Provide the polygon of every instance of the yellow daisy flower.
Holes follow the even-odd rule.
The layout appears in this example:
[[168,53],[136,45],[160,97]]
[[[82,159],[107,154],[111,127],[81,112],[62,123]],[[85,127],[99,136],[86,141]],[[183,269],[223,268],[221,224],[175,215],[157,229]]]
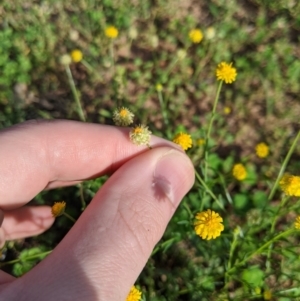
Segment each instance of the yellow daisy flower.
[[225,62],[220,62],[222,63],[218,64],[216,71],[216,76],[218,80],[226,81],[225,82],[226,84],[230,84],[235,81],[237,74],[236,69],[232,67],[232,63],[229,64]]
[[126,301],[137,301],[141,300],[141,296],[142,294],[140,290],[139,290],[134,286],[133,285],[126,299]]
[[231,112],[231,108],[229,106],[225,106],[223,110],[223,111],[225,115],[229,115]]
[[297,216],[294,223],[294,227],[298,230],[300,230],[300,216]]
[[117,28],[113,26],[109,26],[105,29],[105,33],[106,37],[111,38],[109,39],[114,39],[118,37],[119,32]]
[[181,133],[176,134],[172,141],[177,144],[181,146],[184,150],[188,150],[187,149],[192,147],[192,141],[191,136],[185,133],[179,132]]
[[151,133],[152,134],[150,130],[148,130],[148,127],[144,125],[138,125],[131,130],[129,134],[130,139],[134,144],[139,145],[149,145],[151,137]]
[[73,62],[77,63],[81,61],[83,57],[83,53],[79,50],[75,49],[77,50],[73,50],[71,53],[71,57]]
[[224,229],[224,225],[222,224],[223,220],[221,216],[217,213],[209,209],[207,211],[203,211],[203,212],[198,213],[197,212],[195,224],[194,222],[195,230],[196,234],[200,236],[202,239],[211,240],[209,239],[214,239],[219,236]]
[[53,217],[57,217],[62,215],[64,213],[66,205],[66,202],[62,201],[63,202],[55,202],[51,209],[51,214],[52,212]]
[[294,196],[299,197],[300,195],[300,177],[298,176],[294,176],[287,173],[283,175],[279,183],[280,186],[284,193],[289,196]]
[[265,300],[272,300],[272,292],[270,290],[266,289],[263,294],[264,301]]
[[189,37],[192,42],[196,44],[197,44],[201,42],[203,38],[203,34],[201,30],[199,29],[192,29],[189,33]]
[[239,163],[233,166],[232,173],[234,177],[235,178],[240,181],[244,180],[247,176],[247,172],[246,169],[243,164]]
[[128,126],[133,123],[134,114],[128,109],[124,107],[123,107],[116,109],[113,114],[113,120],[116,126]]
[[161,92],[163,90],[163,86],[162,85],[158,83],[159,84],[156,84],[155,88],[157,92]]
[[264,158],[268,156],[269,152],[269,148],[266,143],[262,143],[264,142],[257,144],[255,148],[256,152],[256,155],[260,158]]

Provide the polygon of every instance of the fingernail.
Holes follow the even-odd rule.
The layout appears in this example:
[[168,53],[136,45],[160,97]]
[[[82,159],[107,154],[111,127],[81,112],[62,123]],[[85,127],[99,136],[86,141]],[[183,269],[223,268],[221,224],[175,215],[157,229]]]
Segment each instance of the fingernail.
[[156,167],[153,178],[153,185],[155,189],[155,194],[158,199],[162,199],[166,197],[177,207],[183,197],[189,190],[192,186],[194,182],[194,168],[189,158],[184,154],[178,151],[174,150],[170,150],[163,155],[158,161]]

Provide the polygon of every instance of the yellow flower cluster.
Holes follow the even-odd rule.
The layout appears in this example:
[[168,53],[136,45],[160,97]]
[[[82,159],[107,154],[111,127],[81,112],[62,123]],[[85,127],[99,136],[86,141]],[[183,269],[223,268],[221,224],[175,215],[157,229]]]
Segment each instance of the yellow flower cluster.
[[225,62],[220,62],[222,63],[218,64],[216,71],[216,75],[217,79],[223,81],[227,84],[230,84],[235,81],[237,74],[236,69],[232,67],[232,63],[229,64]]
[[257,144],[255,148],[256,154],[259,158],[264,158],[268,156],[269,152],[269,148],[266,143],[262,143],[264,142]]
[[128,126],[133,123],[134,114],[131,111],[125,107],[121,107],[121,108],[116,109],[113,114],[113,120],[116,126]]
[[289,196],[294,196],[299,197],[300,195],[300,177],[298,176],[291,175],[287,173],[285,174],[284,174],[279,183],[280,186],[284,193]]
[[263,296],[264,300],[272,300],[272,292],[271,291],[267,289],[267,290],[264,291]]
[[163,90],[163,86],[162,85],[158,83],[159,84],[156,84],[155,88],[157,92],[161,92]]
[[234,165],[232,171],[233,177],[240,181],[244,180],[247,176],[247,172],[246,169],[243,164],[239,163]]
[[203,211],[203,212],[198,213],[197,212],[195,224],[194,222],[195,230],[196,234],[200,236],[202,239],[211,240],[209,239],[214,239],[219,236],[224,229],[224,225],[222,224],[223,220],[221,216],[217,213],[209,209],[207,211]]
[[298,230],[300,230],[300,216],[297,216],[294,223],[294,227]]
[[105,36],[111,39],[113,39],[117,38],[119,33],[118,29],[114,26],[108,26],[105,30]]
[[189,37],[192,42],[196,44],[197,44],[201,42],[203,38],[203,34],[201,30],[199,29],[192,29],[189,33]]
[[51,208],[51,212],[53,216],[53,217],[57,217],[62,215],[64,213],[66,205],[66,202],[62,201],[63,202],[55,202],[53,206]]
[[71,57],[73,62],[77,63],[81,61],[83,57],[83,53],[80,50],[76,49],[77,50],[73,50],[71,53]]
[[223,110],[223,111],[225,115],[229,115],[231,112],[231,108],[229,106],[225,106]]
[[134,286],[133,285],[126,299],[126,301],[137,301],[141,300],[141,295],[142,295],[141,291],[140,291]]
[[192,147],[192,141],[191,136],[185,133],[179,132],[181,133],[176,134],[172,141],[177,144],[181,146],[184,150],[188,150],[187,149]]
[[150,130],[148,130],[148,127],[144,125],[138,125],[131,130],[129,134],[130,138],[130,139],[134,144],[139,145],[149,145],[151,137],[151,133],[152,134]]

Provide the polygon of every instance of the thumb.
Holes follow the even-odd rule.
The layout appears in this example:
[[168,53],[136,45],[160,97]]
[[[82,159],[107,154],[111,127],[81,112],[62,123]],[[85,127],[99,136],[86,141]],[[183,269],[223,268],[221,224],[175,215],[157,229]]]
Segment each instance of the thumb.
[[[194,181],[194,170],[191,162],[185,154],[169,147],[158,147],[145,152],[127,162],[113,174],[96,195],[91,203],[68,234],[55,250],[40,264],[23,278],[27,277],[29,286],[30,281],[38,280],[39,286],[31,290],[31,300],[36,300],[42,290],[44,296],[50,297],[42,300],[53,300],[60,299],[63,294],[65,300],[103,300],[122,301],[126,299],[127,294],[145,265],[155,245],[162,236],[169,221],[182,198],[191,187]],[[44,277],[48,273],[52,274]]]

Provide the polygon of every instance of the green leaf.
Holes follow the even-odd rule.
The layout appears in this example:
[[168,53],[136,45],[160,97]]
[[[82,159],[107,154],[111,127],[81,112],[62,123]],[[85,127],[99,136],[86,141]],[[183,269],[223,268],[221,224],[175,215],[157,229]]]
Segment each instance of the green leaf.
[[252,201],[255,206],[255,207],[259,208],[263,208],[266,204],[268,201],[267,194],[265,192],[261,191],[256,191],[252,196]]
[[265,275],[263,271],[257,267],[253,267],[243,271],[242,275],[242,279],[246,284],[252,288],[261,287],[263,284]]
[[249,199],[247,195],[243,194],[238,194],[234,195],[233,199],[234,207],[239,210],[244,209],[249,203]]

